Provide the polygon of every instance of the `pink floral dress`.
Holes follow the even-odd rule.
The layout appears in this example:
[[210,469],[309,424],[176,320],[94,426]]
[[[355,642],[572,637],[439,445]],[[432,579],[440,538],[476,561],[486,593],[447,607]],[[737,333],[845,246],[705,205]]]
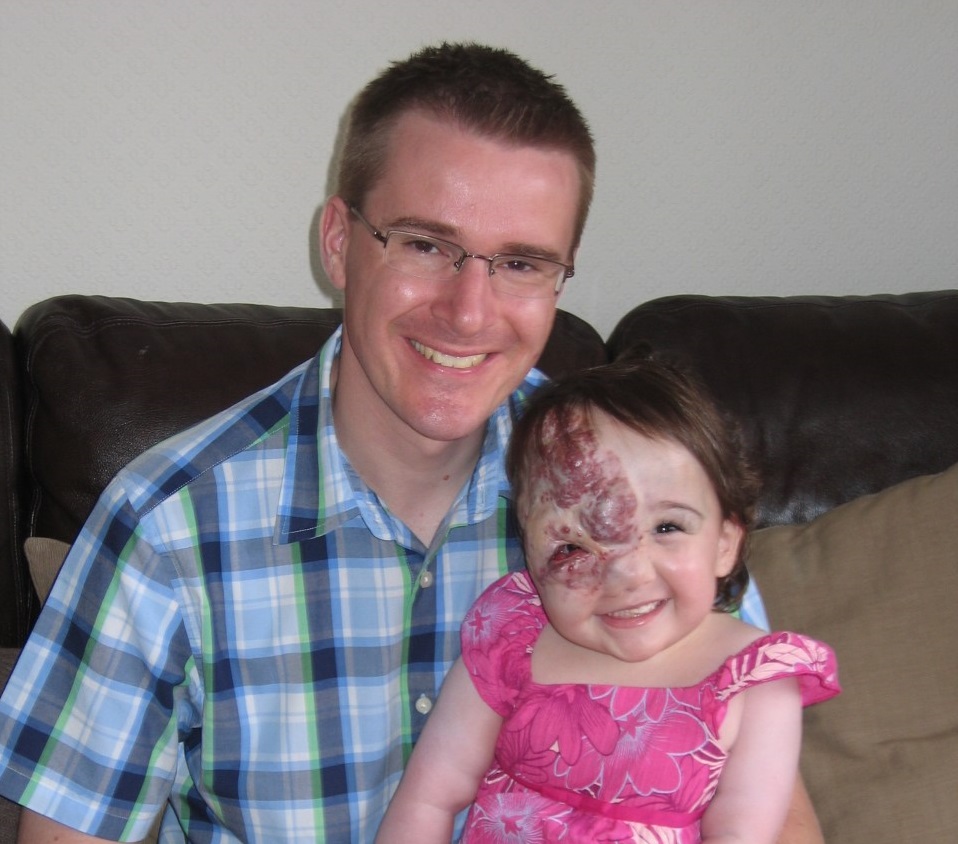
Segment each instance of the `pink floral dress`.
[[494,758],[466,820],[462,841],[525,844],[541,842],[642,842],[648,844],[699,842],[701,818],[715,790],[726,756],[716,739],[731,697],[753,685],[787,676],[799,680],[804,706],[827,699],[839,693],[834,653],[826,646],[799,634],[775,633],[764,636],[730,658],[709,677],[691,688],[647,688],[567,684],[539,685],[531,679],[531,650],[547,620],[528,575],[516,572],[494,583],[472,607],[462,627],[462,656],[481,697],[505,719],[497,741]]

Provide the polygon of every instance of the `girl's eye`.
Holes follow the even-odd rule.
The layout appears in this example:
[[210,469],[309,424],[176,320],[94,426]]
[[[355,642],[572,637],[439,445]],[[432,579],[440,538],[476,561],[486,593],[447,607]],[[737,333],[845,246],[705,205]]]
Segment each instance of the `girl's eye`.
[[568,543],[557,546],[550,557],[549,561],[551,568],[558,568],[574,564],[585,555],[585,551],[578,545]]
[[655,531],[656,534],[667,534],[681,532],[682,528],[674,522],[662,522],[656,526]]

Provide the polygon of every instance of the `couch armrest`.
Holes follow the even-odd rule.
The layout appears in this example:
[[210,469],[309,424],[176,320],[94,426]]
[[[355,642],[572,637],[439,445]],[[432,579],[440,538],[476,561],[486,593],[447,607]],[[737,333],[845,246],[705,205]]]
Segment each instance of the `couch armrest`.
[[37,610],[37,602],[32,590],[22,546],[24,536],[24,486],[22,452],[22,412],[20,375],[13,338],[5,325],[0,321],[0,488],[3,492],[0,504],[0,646],[13,646],[21,643]]

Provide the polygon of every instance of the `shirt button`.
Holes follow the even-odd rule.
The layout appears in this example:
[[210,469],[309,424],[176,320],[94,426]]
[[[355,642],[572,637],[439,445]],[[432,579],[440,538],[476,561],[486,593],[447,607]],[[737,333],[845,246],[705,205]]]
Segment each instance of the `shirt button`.
[[415,710],[422,715],[427,715],[431,710],[433,706],[432,700],[424,694],[421,694],[415,703]]
[[432,586],[434,582],[434,576],[431,571],[426,570],[422,572],[419,578],[419,583],[422,588],[428,588]]

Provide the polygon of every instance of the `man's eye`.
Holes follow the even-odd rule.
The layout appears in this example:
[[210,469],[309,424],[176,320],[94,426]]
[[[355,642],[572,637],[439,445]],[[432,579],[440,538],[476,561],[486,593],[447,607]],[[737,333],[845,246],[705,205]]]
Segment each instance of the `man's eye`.
[[503,267],[511,272],[520,273],[527,273],[537,270],[536,266],[528,261],[516,258],[513,258],[504,263]]
[[437,245],[432,242],[424,240],[408,240],[405,245],[408,250],[423,255],[430,255],[439,252]]
[[530,281],[537,280],[544,275],[549,275],[552,270],[551,264],[541,261],[533,257],[523,256],[506,256],[500,260],[496,268],[497,272],[503,272],[513,277],[528,276]]

